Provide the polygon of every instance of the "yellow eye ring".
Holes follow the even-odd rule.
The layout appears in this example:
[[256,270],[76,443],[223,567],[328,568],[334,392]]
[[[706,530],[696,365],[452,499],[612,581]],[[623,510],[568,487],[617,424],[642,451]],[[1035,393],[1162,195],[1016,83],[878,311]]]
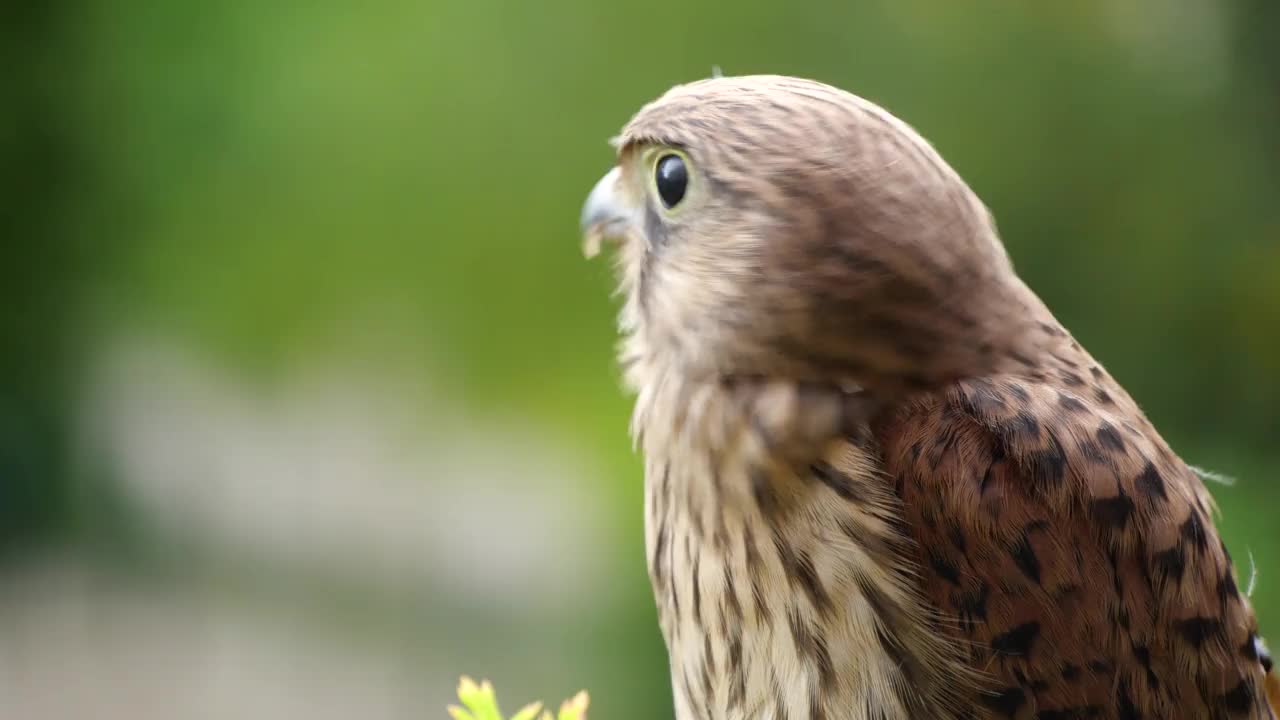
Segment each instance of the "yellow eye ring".
[[651,149],[647,154],[650,182],[653,193],[658,203],[666,213],[671,214],[677,212],[684,205],[693,185],[692,164],[686,153],[678,149],[669,147],[657,147]]

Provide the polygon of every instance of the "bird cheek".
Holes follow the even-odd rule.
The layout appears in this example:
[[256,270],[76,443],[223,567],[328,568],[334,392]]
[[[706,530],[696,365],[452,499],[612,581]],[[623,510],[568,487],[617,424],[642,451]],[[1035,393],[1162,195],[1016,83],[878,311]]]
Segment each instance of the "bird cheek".
[[670,233],[669,229],[655,208],[651,206],[647,206],[644,211],[643,232],[647,247],[650,252],[658,252],[667,246]]

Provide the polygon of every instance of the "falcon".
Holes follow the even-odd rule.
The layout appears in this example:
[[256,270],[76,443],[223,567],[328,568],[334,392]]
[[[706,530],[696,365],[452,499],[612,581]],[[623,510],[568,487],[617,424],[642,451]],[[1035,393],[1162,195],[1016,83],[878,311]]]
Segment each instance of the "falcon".
[[777,76],[714,78],[675,87],[637,112],[616,139],[617,162],[591,191],[581,214],[586,251],[615,244],[621,295],[619,362],[636,398],[631,431],[644,456],[646,559],[666,644],[677,720],[1108,719],[1275,719],[1267,694],[1277,686],[1256,619],[1213,523],[1214,503],[1198,475],[1171,450],[1133,400],[1017,276],[985,205],[933,148],[906,124],[867,100],[818,82]]

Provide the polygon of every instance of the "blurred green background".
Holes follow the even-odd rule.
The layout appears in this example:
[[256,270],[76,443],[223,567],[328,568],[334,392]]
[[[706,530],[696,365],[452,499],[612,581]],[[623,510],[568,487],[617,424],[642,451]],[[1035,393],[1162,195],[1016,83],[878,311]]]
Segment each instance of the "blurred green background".
[[823,79],[882,103],[926,135],[990,204],[1021,274],[1139,401],[1187,462],[1240,478],[1234,487],[1215,486],[1223,534],[1247,578],[1251,553],[1261,574],[1254,597],[1265,630],[1280,634],[1280,484],[1280,53],[1273,44],[1280,6],[1268,0],[1173,3],[1144,0],[1043,4],[892,1],[790,5],[768,2],[601,4],[587,0],[178,3],[14,0],[0,10],[0,234],[0,556],[0,690],[6,718],[439,718],[459,673],[491,677],[509,703],[591,689],[593,716],[613,720],[670,716],[665,660],[642,562],[640,464],[625,433],[629,406],[614,369],[612,279],[606,263],[582,261],[576,224],[584,194],[612,162],[606,141],[640,104],[719,65],[729,74],[775,72]]

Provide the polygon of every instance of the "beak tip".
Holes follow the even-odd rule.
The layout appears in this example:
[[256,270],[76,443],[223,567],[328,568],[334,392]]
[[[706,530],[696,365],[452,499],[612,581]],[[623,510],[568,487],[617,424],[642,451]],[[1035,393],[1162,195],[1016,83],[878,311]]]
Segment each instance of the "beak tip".
[[586,227],[583,231],[582,251],[585,258],[589,260],[595,258],[600,253],[604,237],[601,226],[599,224]]
[[619,214],[614,195],[616,183],[620,173],[619,168],[615,166],[598,181],[590,192],[583,206],[580,217],[580,229],[590,242],[593,235],[597,236],[594,243],[598,249],[600,228],[617,218]]

